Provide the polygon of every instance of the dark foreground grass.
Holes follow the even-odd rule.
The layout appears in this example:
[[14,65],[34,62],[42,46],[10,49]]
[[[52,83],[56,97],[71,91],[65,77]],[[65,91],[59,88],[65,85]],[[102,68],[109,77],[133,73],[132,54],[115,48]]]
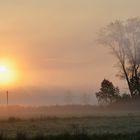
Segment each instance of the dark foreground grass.
[[113,134],[109,133],[103,134],[97,134],[89,135],[84,133],[74,134],[70,134],[66,133],[57,135],[49,135],[45,136],[40,134],[33,137],[29,137],[24,133],[20,133],[18,132],[15,138],[11,138],[5,137],[7,136],[2,133],[0,135],[0,140],[140,140],[140,130],[139,132],[126,134]]

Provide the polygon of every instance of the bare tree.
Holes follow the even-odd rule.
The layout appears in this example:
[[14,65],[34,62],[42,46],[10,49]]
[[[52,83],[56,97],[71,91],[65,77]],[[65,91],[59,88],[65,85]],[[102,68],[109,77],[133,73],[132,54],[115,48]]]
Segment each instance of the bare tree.
[[140,95],[140,19],[138,18],[133,18],[125,21],[121,21],[117,20],[117,21],[111,23],[104,28],[99,32],[99,37],[98,41],[102,44],[110,47],[111,49],[112,54],[118,59],[119,73],[117,76],[118,76],[121,78],[125,79],[128,85],[129,90],[132,97],[136,95]]

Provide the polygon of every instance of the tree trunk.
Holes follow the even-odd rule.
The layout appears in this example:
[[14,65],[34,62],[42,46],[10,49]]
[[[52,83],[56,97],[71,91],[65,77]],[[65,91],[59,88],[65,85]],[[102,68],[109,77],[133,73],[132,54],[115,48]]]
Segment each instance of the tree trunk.
[[130,83],[128,75],[125,68],[124,64],[122,64],[122,66],[124,73],[128,86],[131,96],[132,98],[133,96],[133,92],[131,87],[131,83]]

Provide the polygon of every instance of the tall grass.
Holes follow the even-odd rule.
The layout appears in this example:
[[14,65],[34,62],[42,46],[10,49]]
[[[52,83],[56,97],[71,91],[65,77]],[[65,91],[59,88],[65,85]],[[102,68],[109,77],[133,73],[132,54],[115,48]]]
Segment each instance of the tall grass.
[[39,134],[33,137],[28,137],[26,134],[21,132],[17,132],[17,136],[16,134],[15,138],[9,138],[5,135],[2,133],[0,133],[0,140],[140,140],[140,131],[139,131],[135,133],[123,134],[114,134],[110,133],[102,134],[95,134],[89,135],[85,133],[81,133],[77,134],[79,133],[73,134],[65,133],[57,135],[49,135],[45,136],[41,134]]

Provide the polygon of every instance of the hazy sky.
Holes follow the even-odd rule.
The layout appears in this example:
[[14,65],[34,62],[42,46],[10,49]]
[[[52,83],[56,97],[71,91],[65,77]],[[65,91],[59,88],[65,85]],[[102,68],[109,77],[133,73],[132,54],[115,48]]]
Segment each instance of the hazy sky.
[[101,81],[105,78],[112,80],[115,84],[125,88],[121,81],[115,77],[116,72],[116,68],[113,67],[116,62],[110,54],[107,47],[100,46],[95,42],[96,38],[96,34],[100,28],[117,19],[126,20],[124,19],[140,16],[140,0],[12,0],[0,0],[0,59],[6,59],[12,63],[16,63],[16,71],[20,72],[19,77],[18,86],[47,86],[74,87],[81,87],[79,86],[98,88]]

